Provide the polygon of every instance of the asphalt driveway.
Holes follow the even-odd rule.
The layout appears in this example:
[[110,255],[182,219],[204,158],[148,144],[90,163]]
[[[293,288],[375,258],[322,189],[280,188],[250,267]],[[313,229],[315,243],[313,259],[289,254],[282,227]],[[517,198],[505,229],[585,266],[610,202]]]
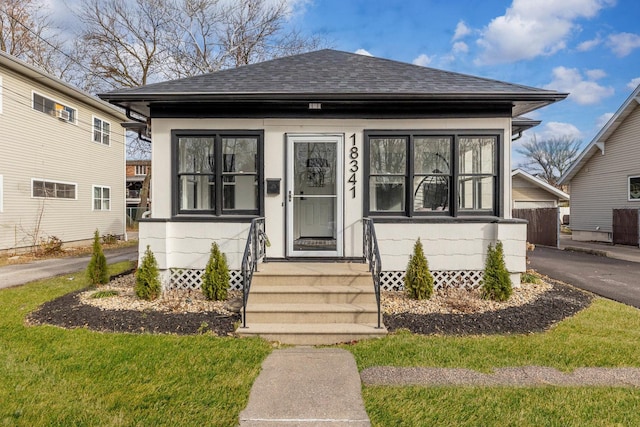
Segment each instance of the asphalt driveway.
[[[0,289],[20,285],[33,281],[55,276],[77,272],[86,268],[91,257],[90,255],[76,257],[58,258],[39,260],[24,264],[11,265],[0,267]],[[127,260],[134,261],[138,259],[138,246],[131,246],[122,248],[103,251],[109,263],[114,263]]]
[[579,252],[567,251],[537,246],[534,251],[529,253],[530,267],[542,274],[610,299],[640,308],[640,263],[621,260]]

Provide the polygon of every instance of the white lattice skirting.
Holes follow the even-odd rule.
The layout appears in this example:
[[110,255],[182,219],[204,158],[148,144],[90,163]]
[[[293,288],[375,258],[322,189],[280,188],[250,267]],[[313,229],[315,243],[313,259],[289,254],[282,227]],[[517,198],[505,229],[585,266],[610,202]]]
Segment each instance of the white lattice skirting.
[[[458,270],[454,271],[431,271],[434,278],[434,289],[459,288],[471,290],[480,287],[481,282],[483,275],[483,271],[477,270]],[[405,271],[381,271],[381,286],[383,290],[394,291],[404,290],[404,281]]]
[[[175,268],[170,270],[170,279],[168,289],[173,290],[173,289],[184,290],[199,290],[201,286],[201,281],[204,270],[202,269],[183,269]],[[242,290],[242,274],[240,270],[230,270],[229,290]]]
[[[435,289],[448,288],[453,288],[474,289],[479,287],[483,276],[483,271],[475,270],[461,270],[457,271],[432,271]],[[204,270],[200,269],[181,269],[175,268],[170,270],[170,280],[168,289],[191,290],[199,290],[201,285],[201,280]],[[381,274],[381,285],[383,290],[398,291],[404,289],[404,271],[383,271]],[[230,277],[229,290],[242,290],[242,274],[240,270],[230,270]]]

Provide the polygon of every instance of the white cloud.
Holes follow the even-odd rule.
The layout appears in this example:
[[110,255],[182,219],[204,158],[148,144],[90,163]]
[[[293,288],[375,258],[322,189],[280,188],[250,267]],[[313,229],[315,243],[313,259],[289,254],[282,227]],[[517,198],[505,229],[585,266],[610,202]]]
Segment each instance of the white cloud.
[[465,21],[459,21],[456,27],[454,35],[452,39],[453,41],[458,40],[462,38],[471,33],[471,29],[463,22]]
[[525,132],[522,139],[517,142],[530,142],[534,137],[538,140],[547,140],[553,138],[567,137],[577,139],[582,139],[582,134],[578,128],[573,124],[561,122],[547,122],[542,125],[542,128],[535,128],[536,131],[532,130]]
[[602,39],[598,36],[597,38],[590,40],[585,41],[577,45],[577,50],[583,52],[591,50],[597,46],[602,43]]
[[613,0],[539,0],[535,1],[525,0],[514,0],[504,15],[495,18],[483,29],[481,38],[476,41],[483,50],[479,59],[479,63],[502,63],[534,58],[541,55],[551,55],[566,48],[567,40],[573,31],[577,30],[578,26],[574,21],[581,18],[590,18],[594,16],[603,8],[613,4]]
[[612,34],[608,37],[607,44],[618,57],[623,57],[628,55],[635,49],[640,47],[640,35],[636,34],[628,33],[620,33],[616,34]]
[[455,53],[466,53],[470,50],[467,44],[463,42],[459,41],[460,42],[456,42],[453,44],[452,51]]
[[632,79],[626,86],[632,90],[635,90],[640,84],[640,77],[639,77]]
[[[553,69],[553,81],[546,85],[545,88],[570,93],[569,98],[581,105],[589,105],[598,103],[604,98],[613,95],[614,88],[602,86],[592,80],[585,80],[579,70],[575,68],[568,68],[560,66]],[[587,78],[590,78],[588,72],[587,73]],[[598,70],[591,70],[592,73]],[[598,75],[601,73],[594,73]]]
[[355,53],[360,55],[369,56],[374,56],[371,53],[366,50],[361,48],[361,49],[356,50]]
[[432,62],[433,58],[425,54],[421,54],[413,60],[412,63],[416,65],[423,66],[427,66]]
[[596,125],[598,129],[602,129],[611,118],[614,114],[614,113],[609,112],[603,114],[598,117],[596,121]]
[[607,75],[605,71],[601,69],[594,69],[592,70],[587,70],[585,73],[590,80],[597,80],[603,78]]

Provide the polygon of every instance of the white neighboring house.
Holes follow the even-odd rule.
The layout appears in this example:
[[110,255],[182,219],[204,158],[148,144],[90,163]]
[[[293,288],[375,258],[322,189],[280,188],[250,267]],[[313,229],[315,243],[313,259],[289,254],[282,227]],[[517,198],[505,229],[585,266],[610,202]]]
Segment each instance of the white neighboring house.
[[570,184],[571,202],[571,227],[573,240],[610,242],[613,240],[612,209],[640,208],[640,152],[637,147],[640,140],[640,86],[638,86],[583,151],[559,181],[562,185]]
[[269,260],[308,260],[363,261],[363,217],[373,218],[381,252],[384,288],[399,286],[416,238],[420,237],[437,283],[453,282],[476,285],[483,271],[488,245],[499,239],[505,244],[506,264],[516,285],[525,267],[526,222],[511,218],[511,142],[514,118],[565,98],[566,94],[332,50],[322,50],[208,74],[102,94],[101,98],[150,119],[153,144],[152,161],[154,168],[151,217],[140,222],[140,249],[150,246],[164,274],[165,287],[205,267],[212,241],[218,242],[237,278],[251,220],[263,216],[270,243],[266,255]]
[[520,169],[516,169],[511,172],[512,182],[512,204],[513,209],[551,208],[558,207],[561,202],[569,202],[570,198],[569,194]]
[[96,228],[102,234],[125,235],[125,138],[120,123],[127,120],[123,112],[111,105],[5,53],[0,51],[0,137],[2,152],[0,159],[0,251],[19,251],[27,248],[41,240],[54,236],[66,243],[85,241],[92,238]]

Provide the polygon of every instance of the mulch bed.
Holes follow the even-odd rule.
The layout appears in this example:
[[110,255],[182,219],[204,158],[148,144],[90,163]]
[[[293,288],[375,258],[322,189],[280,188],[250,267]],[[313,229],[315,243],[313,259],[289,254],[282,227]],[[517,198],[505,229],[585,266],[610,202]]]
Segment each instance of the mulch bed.
[[[390,332],[405,329],[417,334],[466,335],[523,334],[544,331],[554,324],[577,313],[591,303],[593,295],[561,283],[553,282],[553,287],[531,303],[492,312],[473,314],[418,314],[404,313],[392,315],[384,314],[384,324]],[[43,304],[39,309],[29,315],[27,320],[31,324],[49,324],[67,328],[86,328],[102,332],[164,333],[186,335],[206,333],[214,333],[219,336],[232,335],[235,327],[240,320],[240,314],[226,315],[215,312],[184,313],[126,310],[107,310],[81,303],[78,298],[79,290]]]
[[553,282],[552,289],[544,293],[537,299],[530,303],[515,307],[511,307],[496,311],[474,314],[442,314],[438,313],[424,314],[418,314],[404,313],[392,315],[384,314],[384,324],[390,332],[402,329],[406,329],[417,334],[468,335],[513,334],[524,334],[544,331],[556,323],[575,314],[590,305],[594,295],[582,291],[565,284]]
[[240,320],[240,314],[226,315],[215,312],[181,313],[163,312],[149,310],[145,311],[131,310],[104,310],[94,306],[81,303],[78,298],[78,294],[85,291],[84,289],[63,296],[45,303],[37,310],[30,314],[27,320],[32,324],[49,324],[66,328],[87,328],[93,330],[105,332],[155,333],[187,335],[211,333],[221,336],[233,334],[236,325]]

